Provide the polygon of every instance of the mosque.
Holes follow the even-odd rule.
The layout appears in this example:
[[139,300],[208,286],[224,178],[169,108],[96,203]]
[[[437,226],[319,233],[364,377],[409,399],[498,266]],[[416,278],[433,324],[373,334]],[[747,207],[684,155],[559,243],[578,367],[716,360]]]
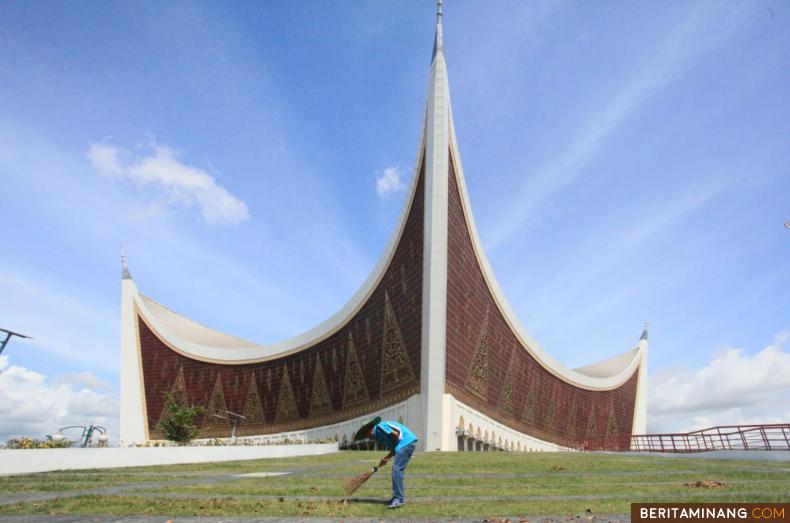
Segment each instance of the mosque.
[[647,328],[632,350],[601,362],[575,369],[567,368],[542,349],[517,319],[498,284],[484,252],[474,222],[455,133],[443,44],[442,10],[440,1],[420,142],[408,196],[393,237],[367,280],[343,307],[326,321],[295,337],[264,346],[213,330],[177,313],[139,291],[123,259],[121,314],[121,445],[130,445],[163,438],[157,427],[167,393],[188,404],[202,404],[207,410],[197,421],[201,438],[247,437],[266,441],[331,439],[347,443],[360,425],[376,415],[406,423],[420,439],[418,448],[434,451],[505,450],[628,449],[632,434],[646,433]]

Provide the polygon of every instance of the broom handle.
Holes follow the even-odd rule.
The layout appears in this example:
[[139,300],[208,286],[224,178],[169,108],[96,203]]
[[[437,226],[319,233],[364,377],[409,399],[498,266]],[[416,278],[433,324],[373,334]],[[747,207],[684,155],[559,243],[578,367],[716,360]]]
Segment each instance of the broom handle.
[[380,462],[378,466],[375,468],[379,468],[385,465],[394,454],[394,451],[390,451]]
[[[381,467],[385,466],[388,461],[388,458],[387,461],[386,460],[382,466],[381,462],[380,461],[379,465],[373,467],[372,470],[373,473],[377,472]],[[388,454],[385,458],[385,459],[390,457],[390,454]]]

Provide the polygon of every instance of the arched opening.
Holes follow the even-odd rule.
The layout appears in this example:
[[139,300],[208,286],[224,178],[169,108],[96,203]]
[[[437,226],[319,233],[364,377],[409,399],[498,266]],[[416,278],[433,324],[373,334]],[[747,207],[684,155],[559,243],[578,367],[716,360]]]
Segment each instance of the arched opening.
[[466,451],[466,440],[469,436],[465,434],[464,418],[461,415],[455,431],[457,438],[457,451]]

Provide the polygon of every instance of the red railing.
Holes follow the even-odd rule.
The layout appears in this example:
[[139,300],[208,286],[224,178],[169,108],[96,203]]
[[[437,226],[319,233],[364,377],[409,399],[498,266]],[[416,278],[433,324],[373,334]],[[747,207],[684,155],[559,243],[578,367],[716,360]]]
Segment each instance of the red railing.
[[790,450],[790,423],[782,424],[719,426],[686,433],[666,434],[644,434],[631,436],[631,450],[658,452],[700,452],[718,450]]

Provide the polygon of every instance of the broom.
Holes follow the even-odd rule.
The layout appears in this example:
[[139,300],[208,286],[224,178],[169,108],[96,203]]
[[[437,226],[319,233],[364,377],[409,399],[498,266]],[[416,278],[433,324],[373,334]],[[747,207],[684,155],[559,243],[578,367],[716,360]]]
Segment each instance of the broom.
[[375,466],[370,470],[360,474],[354,477],[344,481],[343,486],[347,496],[349,496],[359,489],[382,465],[380,462],[379,466]]

